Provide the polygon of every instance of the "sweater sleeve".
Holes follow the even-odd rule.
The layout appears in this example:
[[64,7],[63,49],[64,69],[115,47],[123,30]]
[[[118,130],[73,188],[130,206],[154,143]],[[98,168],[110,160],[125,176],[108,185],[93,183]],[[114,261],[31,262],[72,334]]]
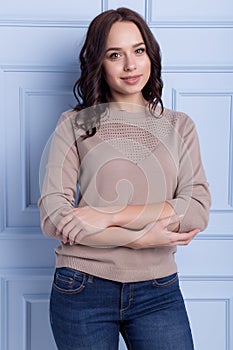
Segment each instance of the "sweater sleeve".
[[177,187],[173,199],[167,201],[173,208],[177,214],[185,216],[181,219],[179,232],[187,232],[197,228],[202,231],[207,227],[209,216],[209,211],[211,203],[211,199],[209,189],[201,159],[200,149],[198,137],[194,123],[190,118],[183,114],[185,122],[184,126],[181,132],[180,152]]
[[55,238],[61,240],[62,236],[56,236],[56,229],[58,224],[63,216],[60,214],[64,211],[67,211],[74,207],[75,203],[79,165],[80,164],[72,122],[70,115],[67,111],[61,117],[57,125],[50,143],[48,160],[47,164],[41,192],[41,196],[38,202],[38,206],[40,210],[41,222],[41,228],[46,236]]

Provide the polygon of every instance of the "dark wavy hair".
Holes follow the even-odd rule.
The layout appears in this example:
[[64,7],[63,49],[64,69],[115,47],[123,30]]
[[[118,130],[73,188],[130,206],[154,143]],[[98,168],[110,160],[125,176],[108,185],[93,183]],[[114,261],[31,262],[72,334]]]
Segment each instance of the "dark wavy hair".
[[[111,95],[109,87],[104,77],[102,65],[105,57],[106,44],[109,33],[112,26],[115,22],[130,21],[137,25],[143,38],[149,58],[151,62],[151,73],[148,81],[142,90],[143,97],[148,103],[151,112],[153,112],[158,104],[160,104],[163,112],[162,93],[163,83],[161,77],[161,57],[160,48],[150,29],[143,18],[139,14],[132,10],[127,8],[122,7],[115,10],[109,10],[102,13],[93,19],[88,29],[85,41],[79,56],[81,73],[80,77],[76,82],[73,89],[74,95],[78,103],[75,108],[76,112],[89,107],[97,106],[98,112],[101,110],[100,104],[105,104],[110,102]],[[92,120],[84,121],[87,136],[94,135],[99,124],[100,120],[99,113],[94,113]],[[79,124],[77,114],[76,122]]]

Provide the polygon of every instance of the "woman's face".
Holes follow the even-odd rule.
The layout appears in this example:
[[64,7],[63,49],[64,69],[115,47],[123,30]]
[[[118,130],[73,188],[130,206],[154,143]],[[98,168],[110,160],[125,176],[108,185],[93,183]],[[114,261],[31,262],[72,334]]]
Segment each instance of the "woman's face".
[[146,47],[141,34],[137,26],[132,22],[115,22],[112,26],[109,33],[106,45],[106,51],[103,63],[103,68],[105,79],[110,88],[112,100],[116,102],[126,102],[140,104],[144,104],[144,100],[141,91],[146,84],[150,76],[151,68],[151,63],[146,51]]

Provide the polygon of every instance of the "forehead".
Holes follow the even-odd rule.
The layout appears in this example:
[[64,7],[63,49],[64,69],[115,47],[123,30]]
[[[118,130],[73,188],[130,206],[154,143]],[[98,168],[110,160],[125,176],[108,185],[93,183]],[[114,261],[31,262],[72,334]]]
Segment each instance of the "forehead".
[[111,46],[115,47],[119,47],[128,46],[128,45],[143,42],[143,39],[140,31],[135,23],[128,21],[126,22],[115,22],[112,26],[109,33],[107,40],[107,47]]

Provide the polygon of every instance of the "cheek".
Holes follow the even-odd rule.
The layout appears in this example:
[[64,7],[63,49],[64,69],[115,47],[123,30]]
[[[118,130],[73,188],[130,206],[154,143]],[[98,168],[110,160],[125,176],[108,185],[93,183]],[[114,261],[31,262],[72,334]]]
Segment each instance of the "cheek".
[[144,61],[144,65],[145,71],[146,69],[149,73],[151,70],[151,63],[149,58],[148,58]]
[[106,81],[109,82],[107,81],[112,81],[115,77],[116,76],[118,71],[116,66],[112,65],[104,65],[103,68],[104,76]]
[[105,79],[109,87],[111,87],[114,81],[114,79],[111,74],[106,74],[105,77]]
[[151,68],[151,63],[149,58],[147,58],[142,60],[141,60],[138,65],[138,68],[144,72],[144,74],[149,74],[150,76]]
[[145,66],[144,70],[145,68],[147,79],[146,77],[147,82],[149,78],[150,78],[151,72],[151,64],[150,59],[146,64],[145,62]]

